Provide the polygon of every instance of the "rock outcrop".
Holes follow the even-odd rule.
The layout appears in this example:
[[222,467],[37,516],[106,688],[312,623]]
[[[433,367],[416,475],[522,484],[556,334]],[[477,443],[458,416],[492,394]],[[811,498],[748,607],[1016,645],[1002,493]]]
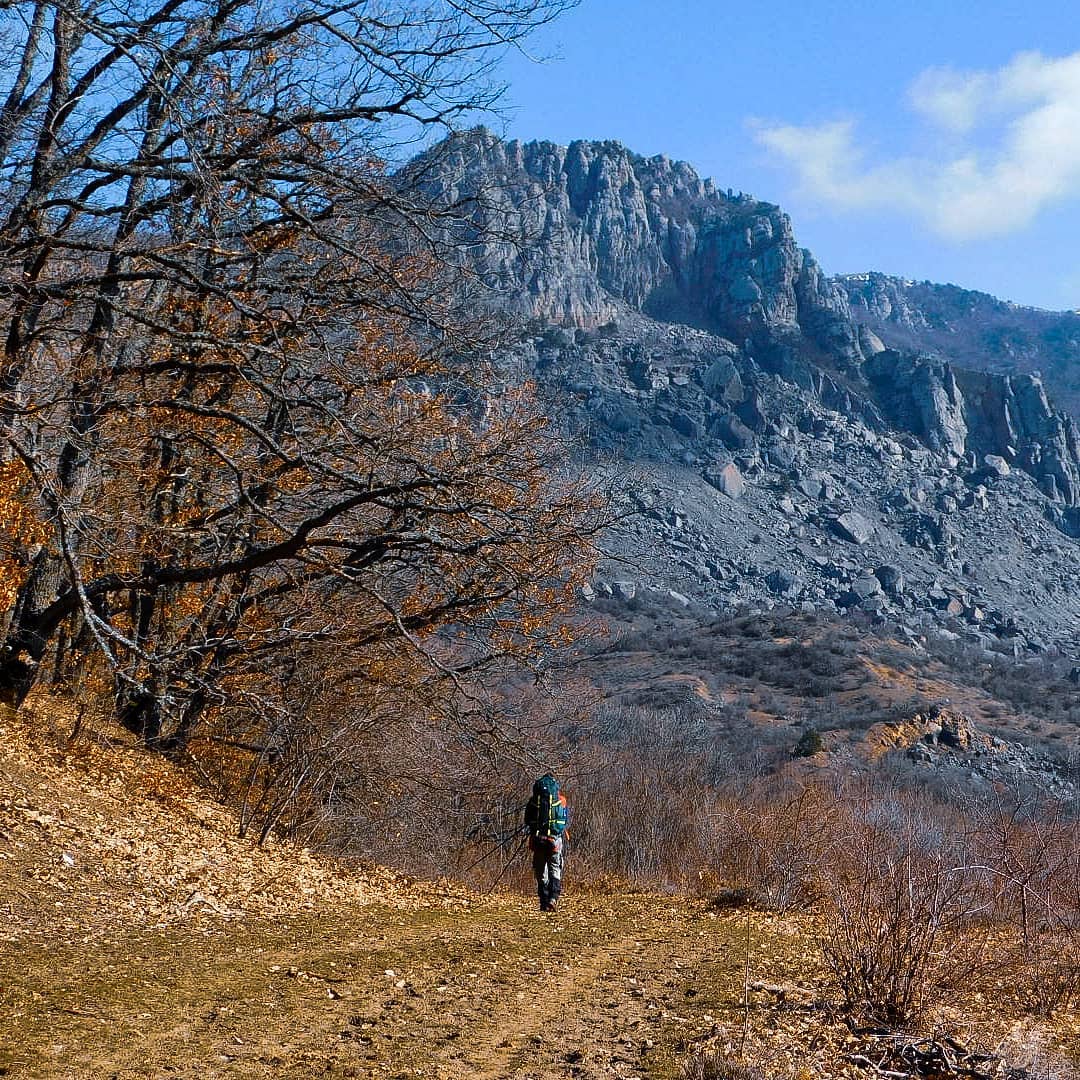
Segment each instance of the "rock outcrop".
[[[412,167],[446,203],[471,202],[478,240],[470,254],[480,276],[518,313],[578,328],[595,329],[628,309],[666,321],[681,321],[716,331],[740,343],[748,338],[762,346],[777,340],[796,346],[804,339],[827,354],[850,363],[862,357],[844,291],[823,274],[811,255],[797,246],[789,217],[777,207],[742,194],[721,191],[686,164],[662,156],[643,158],[615,142],[576,141],[565,147],[547,142],[504,142],[482,128],[451,138]],[[503,237],[525,237],[525,243]]]
[[[1023,309],[953,287],[920,286],[876,273],[829,280],[809,253],[797,246],[790,220],[777,206],[718,188],[684,163],[638,156],[616,142],[508,143],[480,129],[454,136],[411,167],[440,202],[469,206],[476,237],[468,250],[471,270],[490,288],[489,301],[524,318],[588,333],[645,318],[700,328],[720,337],[723,350],[707,373],[693,375],[706,396],[670,410],[669,421],[688,439],[710,433],[730,450],[749,450],[761,426],[760,409],[749,408],[740,364],[775,374],[817,398],[826,407],[858,418],[876,431],[891,427],[909,432],[956,464],[969,455],[996,454],[1032,475],[1050,498],[1069,508],[1080,504],[1080,456],[1075,423],[1050,407],[1037,376],[965,370],[940,353],[887,346],[890,331],[907,340],[953,334],[959,319],[998,318]],[[635,360],[631,375],[637,390],[661,391],[665,378],[654,379],[648,357]],[[625,426],[623,403],[608,402],[606,419]],[[731,406],[719,413],[712,403]]]
[[863,366],[885,415],[893,427],[913,432],[932,449],[958,459],[965,453],[968,433],[964,399],[951,366],[933,358],[884,350],[876,354]]
[[[556,403],[561,423],[611,458],[627,460],[638,477],[621,555],[639,561],[642,578],[595,588],[596,602],[628,602],[655,589],[709,607],[784,603],[895,620],[910,640],[932,631],[979,649],[1016,655],[1058,649],[1080,659],[1080,544],[1080,435],[1073,420],[1053,407],[1037,375],[967,366],[920,335],[952,332],[922,300],[939,294],[875,274],[832,282],[796,243],[790,221],[776,206],[714,187],[685,164],[635,155],[616,143],[505,143],[480,130],[455,137],[412,166],[438,201],[469,206],[467,269],[487,290],[468,299],[518,316],[518,334],[502,355],[512,370],[531,372]],[[1013,307],[942,286],[957,311],[969,294],[973,318],[990,309],[1001,320]]]
[[970,434],[966,447],[981,458],[987,454],[998,455],[1035,478],[1048,496],[1069,506],[1080,504],[1080,433],[1074,420],[1051,406],[1039,377],[1023,374],[1008,376],[959,371],[957,377],[966,404],[965,412]]
[[851,315],[860,326],[860,341],[865,354],[874,350],[874,341],[901,350],[935,353],[963,369],[1010,374],[1040,374],[1056,403],[1074,416],[1080,416],[1080,312],[1055,312],[1026,307],[957,286],[905,280],[876,272],[838,277],[834,280],[848,298]]
[[886,756],[901,754],[917,767],[935,771],[944,780],[963,777],[970,786],[1007,785],[1013,789],[1022,784],[1067,799],[1076,799],[1076,787],[1053,757],[1016,741],[1008,741],[982,731],[969,716],[950,707],[938,706],[929,711],[899,722],[874,724],[866,733],[864,748],[871,760],[879,761]]
[[862,368],[874,388],[877,402],[892,426],[914,432],[929,448],[945,453],[957,463],[965,457],[980,461],[988,455],[1000,458],[1030,474],[1050,498],[1071,508],[1080,502],[1080,433],[1074,420],[1051,407],[1040,378],[1032,375],[1004,375],[961,370],[937,357],[884,350],[871,357]]

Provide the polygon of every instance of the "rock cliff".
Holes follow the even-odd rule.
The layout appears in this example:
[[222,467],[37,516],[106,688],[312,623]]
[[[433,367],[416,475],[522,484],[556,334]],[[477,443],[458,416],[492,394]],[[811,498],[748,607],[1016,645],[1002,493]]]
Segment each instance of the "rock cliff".
[[1030,374],[1005,375],[959,369],[935,356],[883,350],[866,362],[863,370],[875,392],[875,398],[892,426],[915,433],[930,448],[944,453],[955,462],[967,457],[971,469],[987,455],[996,456],[1031,475],[1051,499],[1072,508],[1080,502],[1080,434],[1074,419],[1052,408],[1039,377]]
[[631,602],[652,587],[707,606],[784,603],[898,619],[911,636],[929,627],[981,648],[1010,651],[1060,649],[1080,656],[1080,599],[1074,592],[1080,558],[1080,435],[1073,420],[1054,408],[1035,372],[994,370],[996,358],[937,347],[937,341],[962,340],[974,351],[973,321],[1028,311],[949,287],[917,287],[878,275],[831,280],[797,243],[789,218],[776,206],[714,186],[683,163],[638,156],[614,142],[517,143],[478,130],[452,138],[414,163],[412,173],[442,205],[468,208],[468,269],[486,288],[469,299],[517,317],[518,335],[505,351],[507,362],[532,373],[554,400],[564,426],[635,467],[640,481],[624,495],[635,514],[619,544],[639,561],[640,581],[598,582],[593,595]]
[[841,276],[833,280],[848,297],[852,318],[884,345],[908,351],[934,352],[963,368],[1010,374],[1040,374],[1057,404],[1075,416],[1080,416],[1080,313],[1046,311],[999,300],[987,294],[948,285],[910,281],[878,273]]
[[565,147],[546,142],[504,142],[482,129],[456,136],[419,161],[426,185],[451,204],[470,202],[480,241],[470,256],[484,281],[499,292],[499,303],[523,315],[590,330],[630,309],[663,321],[682,322],[710,329],[736,341],[799,343],[803,338],[829,358],[851,361],[861,357],[845,291],[823,274],[811,255],[797,246],[789,217],[777,207],[731,191],[723,192],[684,163],[635,155],[618,143],[576,141]]

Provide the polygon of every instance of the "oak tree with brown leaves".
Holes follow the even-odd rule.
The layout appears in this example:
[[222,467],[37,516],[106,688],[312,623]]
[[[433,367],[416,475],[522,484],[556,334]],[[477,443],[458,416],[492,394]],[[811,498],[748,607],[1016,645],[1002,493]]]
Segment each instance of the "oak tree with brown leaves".
[[342,715],[442,702],[497,658],[535,656],[559,641],[559,616],[593,557],[604,504],[564,462],[559,441],[530,393],[484,359],[492,328],[463,311],[457,223],[470,216],[390,165],[411,140],[494,103],[493,61],[566,6],[565,0],[254,3],[250,0],[163,0],[117,5],[78,0],[27,0],[6,5],[0,16],[6,60],[0,80],[0,308],[5,333],[0,371],[0,600],[8,608],[0,650],[0,694],[17,705],[36,684],[105,682],[120,720],[149,745],[178,752],[198,737],[237,752],[262,776],[286,760],[289,743],[325,707],[310,689],[323,686]]

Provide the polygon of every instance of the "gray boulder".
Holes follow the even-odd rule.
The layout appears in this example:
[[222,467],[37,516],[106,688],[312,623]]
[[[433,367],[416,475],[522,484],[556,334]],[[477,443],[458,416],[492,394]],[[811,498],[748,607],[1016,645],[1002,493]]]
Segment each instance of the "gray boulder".
[[734,463],[729,463],[721,468],[708,470],[704,474],[704,479],[721,493],[734,500],[740,499],[745,492],[746,484],[741,472]]
[[893,598],[903,594],[906,582],[903,570],[898,566],[891,564],[882,564],[875,569],[874,574],[885,592]]
[[851,587],[851,591],[862,601],[874,596],[880,596],[883,591],[881,583],[875,575],[865,575],[853,580]]
[[823,482],[821,474],[817,472],[812,472],[807,474],[798,476],[795,487],[803,494],[809,498],[818,499],[822,497],[823,491]]
[[746,397],[741,377],[732,359],[726,356],[720,356],[710,365],[701,376],[701,383],[705,391],[716,400],[729,404],[741,402]]
[[731,450],[744,450],[753,447],[755,443],[754,433],[734,414],[729,413],[721,416],[712,423],[712,433],[717,437]]
[[777,569],[769,573],[766,577],[766,583],[770,590],[780,596],[794,596],[800,589],[802,582],[798,576],[790,571],[781,569]]
[[830,519],[830,525],[833,531],[844,540],[860,545],[867,543],[874,536],[875,527],[867,518],[857,511],[850,511]]

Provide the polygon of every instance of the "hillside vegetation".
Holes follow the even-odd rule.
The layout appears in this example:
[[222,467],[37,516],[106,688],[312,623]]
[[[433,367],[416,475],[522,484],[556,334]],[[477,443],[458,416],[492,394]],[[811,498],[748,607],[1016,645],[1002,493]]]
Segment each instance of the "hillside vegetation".
[[[767,1077],[877,1076],[859,1057],[880,1047],[860,1008],[845,1010],[844,986],[821,947],[834,917],[818,905],[761,895],[748,907],[747,890],[766,884],[777,870],[809,883],[819,870],[840,880],[838,864],[810,870],[773,836],[768,865],[739,883],[708,873],[687,893],[660,893],[587,874],[587,864],[572,859],[567,900],[555,917],[535,911],[520,864],[489,893],[411,879],[375,867],[327,859],[286,843],[253,844],[235,838],[235,818],[200,792],[183,771],[142,749],[120,728],[73,731],[74,713],[41,699],[27,713],[0,716],[0,891],[7,909],[0,953],[0,1069],[12,1077],[249,1077],[312,1076],[545,1077],[719,1076],[740,1063]],[[1006,930],[977,934],[983,960],[964,966],[964,980],[934,983],[935,996],[896,1028],[910,1037],[947,1033],[966,1050],[998,1055],[981,1066],[991,1076],[1011,1066],[1063,1078],[1080,1058],[1080,1016],[1060,1006],[1043,1015],[1019,995]],[[949,920],[950,935],[934,954],[970,960],[962,935],[973,931]],[[827,838],[831,810],[806,806],[814,837]],[[745,806],[766,821],[765,803]]]

